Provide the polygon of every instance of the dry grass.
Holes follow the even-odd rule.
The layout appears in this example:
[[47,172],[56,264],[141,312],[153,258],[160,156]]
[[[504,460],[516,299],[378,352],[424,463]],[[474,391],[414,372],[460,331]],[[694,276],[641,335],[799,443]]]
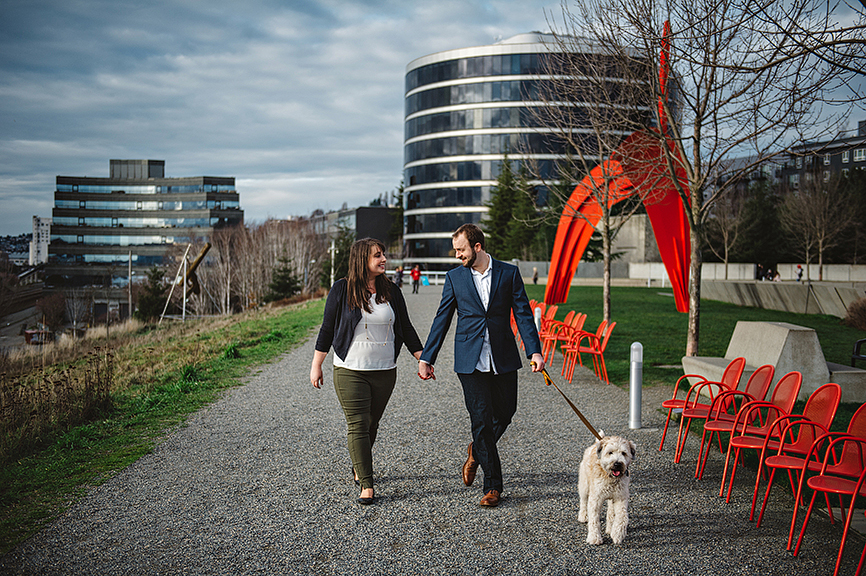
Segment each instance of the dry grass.
[[[77,339],[66,338],[41,346],[28,347],[0,355],[0,462],[35,448],[59,431],[90,421],[109,410],[116,399],[147,394],[150,389],[161,384],[168,374],[178,374],[223,353],[237,336],[230,330],[242,320],[254,320],[253,324],[264,323],[265,318],[281,313],[281,303],[233,316],[191,320],[184,323],[168,321],[158,325],[146,325],[137,320],[89,330],[86,337]],[[266,335],[253,333],[252,338]]]

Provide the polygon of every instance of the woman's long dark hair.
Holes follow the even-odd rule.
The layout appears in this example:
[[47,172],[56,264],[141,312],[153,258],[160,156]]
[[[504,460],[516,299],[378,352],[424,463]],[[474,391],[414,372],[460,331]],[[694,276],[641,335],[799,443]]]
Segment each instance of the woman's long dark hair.
[[[349,308],[360,308],[369,313],[373,312],[369,301],[370,293],[368,287],[369,276],[368,261],[374,249],[378,248],[385,253],[385,247],[380,241],[373,238],[364,238],[357,241],[351,246],[349,258],[347,282],[348,282],[347,295],[347,301]],[[386,274],[382,274],[375,277],[376,301],[379,304],[389,301],[390,297],[391,282],[387,278]]]

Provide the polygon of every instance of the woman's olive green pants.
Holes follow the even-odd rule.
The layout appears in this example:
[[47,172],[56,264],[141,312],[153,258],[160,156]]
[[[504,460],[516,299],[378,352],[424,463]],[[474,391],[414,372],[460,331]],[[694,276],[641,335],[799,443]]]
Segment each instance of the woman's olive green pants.
[[396,369],[376,371],[357,371],[335,366],[334,371],[334,384],[336,393],[344,412],[348,428],[348,447],[354,469],[359,478],[362,488],[373,488],[372,447],[375,441],[380,420],[395,386],[396,378]]

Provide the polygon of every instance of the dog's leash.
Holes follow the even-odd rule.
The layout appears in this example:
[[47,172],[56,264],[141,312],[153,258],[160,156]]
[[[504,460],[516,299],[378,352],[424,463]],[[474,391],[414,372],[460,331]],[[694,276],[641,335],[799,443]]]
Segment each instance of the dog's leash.
[[[547,386],[553,385],[558,391],[588,429],[599,441],[603,438],[580,411],[561,390],[550,377],[545,368],[544,367],[541,371]],[[533,361],[533,367],[535,364]]]

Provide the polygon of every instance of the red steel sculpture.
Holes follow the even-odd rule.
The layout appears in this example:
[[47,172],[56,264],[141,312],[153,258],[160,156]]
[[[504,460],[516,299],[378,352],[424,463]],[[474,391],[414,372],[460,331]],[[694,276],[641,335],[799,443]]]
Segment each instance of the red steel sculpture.
[[[690,261],[690,229],[685,210],[676,186],[668,171],[668,158],[678,158],[677,151],[667,138],[636,131],[625,139],[607,161],[597,166],[576,187],[563,210],[558,227],[552,254],[544,302],[550,304],[566,302],[573,275],[603,212],[591,191],[607,186],[608,207],[636,194],[641,194],[673,291],[678,312],[689,312],[688,281]],[[662,95],[659,100],[660,134],[667,134],[667,115],[664,101],[667,97],[667,82],[670,66],[670,23],[665,21],[659,75]],[[682,162],[675,162],[675,173],[681,189],[688,190],[688,185]],[[666,155],[663,144],[669,147]]]

